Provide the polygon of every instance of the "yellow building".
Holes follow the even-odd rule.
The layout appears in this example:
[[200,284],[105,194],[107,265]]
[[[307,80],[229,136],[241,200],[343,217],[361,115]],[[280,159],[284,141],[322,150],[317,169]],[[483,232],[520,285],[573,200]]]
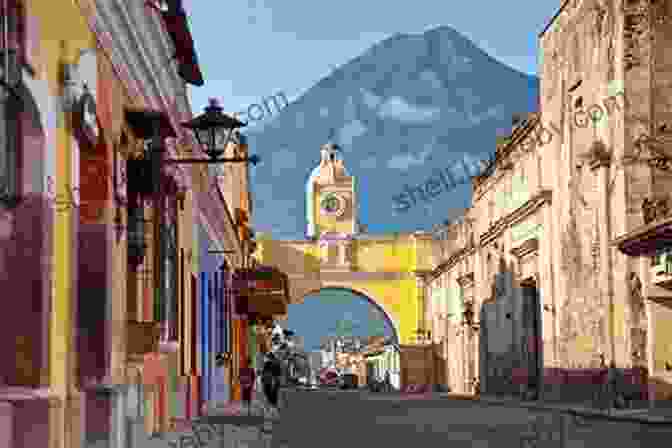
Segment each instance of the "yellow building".
[[[423,232],[405,234],[375,235],[359,233],[357,213],[357,199],[354,176],[350,175],[339,155],[338,147],[328,143],[321,148],[321,159],[308,180],[306,194],[307,208],[308,240],[274,240],[271,235],[259,235],[258,242],[257,259],[265,265],[273,265],[289,275],[291,303],[301,303],[305,297],[326,288],[339,288],[353,292],[368,300],[383,312],[394,329],[395,342],[405,345],[414,344],[425,330],[422,320],[424,300],[424,277],[430,261],[431,237]],[[414,363],[410,362],[402,368],[402,387],[404,384],[404,368],[411,369]]]
[[[637,306],[635,315],[637,322],[645,331],[640,330],[639,349],[642,357],[647,361],[649,374],[649,395],[651,399],[668,401],[672,399],[672,332],[672,253],[669,236],[672,222],[669,193],[653,195],[642,203],[643,224],[614,240],[613,244],[617,246],[622,253],[635,258],[639,273],[631,275],[631,287]],[[653,146],[662,142],[650,141],[648,145]]]
[[78,189],[79,148],[68,98],[64,93],[63,68],[95,48],[95,40],[79,10],[72,1],[13,1],[3,2],[9,8],[0,15],[0,27],[7,38],[0,41],[2,66],[10,69],[2,75],[2,121],[15,127],[17,139],[2,139],[2,195],[0,209],[3,223],[0,238],[0,289],[6,302],[12,302],[13,313],[8,313],[2,322],[4,346],[0,350],[8,356],[3,363],[0,403],[4,412],[0,420],[0,446],[79,447],[81,396],[76,379],[76,325],[77,245],[74,237],[78,219],[75,205],[79,202]]

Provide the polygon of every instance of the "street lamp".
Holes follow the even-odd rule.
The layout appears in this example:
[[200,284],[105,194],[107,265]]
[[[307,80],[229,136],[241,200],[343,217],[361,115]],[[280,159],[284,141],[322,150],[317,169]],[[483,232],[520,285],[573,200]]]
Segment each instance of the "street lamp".
[[226,146],[230,140],[234,130],[246,125],[235,118],[224,114],[216,99],[211,98],[208,105],[205,109],[204,113],[194,118],[190,121],[182,124],[182,126],[193,131],[196,139],[204,152],[212,159],[216,159],[222,156],[226,150]]
[[[206,159],[199,158],[193,159],[184,158],[178,159],[162,159],[160,164],[206,164],[229,163],[250,163],[256,166],[260,161],[259,156],[223,158],[219,157],[224,153],[227,143],[230,143],[233,131],[247,125],[238,120],[223,113],[216,99],[211,98],[209,105],[205,108],[205,112],[189,121],[181,124],[184,128],[192,130],[201,149],[210,158]],[[174,129],[166,116],[162,112],[147,110],[134,110],[126,109],[126,119],[139,139],[151,139],[150,155],[162,154],[166,151],[162,139],[169,137],[176,138]]]
[[[246,125],[245,124],[222,113],[222,110],[215,99],[211,99],[210,104],[202,115],[196,117],[182,126],[193,131],[202,151],[208,155],[207,159],[200,158],[192,159],[168,159],[164,158],[166,150],[164,139],[178,137],[166,113],[160,111],[144,109],[125,109],[125,118],[131,130],[137,139],[150,142],[142,160],[147,166],[150,175],[141,177],[140,182],[149,182],[149,185],[138,185],[140,190],[152,193],[154,205],[154,231],[157,236],[162,229],[164,216],[163,165],[171,164],[251,163],[255,166],[259,161],[259,156],[245,157],[220,158],[230,140],[234,130]],[[159,265],[156,273],[155,280],[157,287],[164,284],[164,249],[160,243],[155,248],[155,260]],[[165,294],[164,288],[160,288],[160,298]]]

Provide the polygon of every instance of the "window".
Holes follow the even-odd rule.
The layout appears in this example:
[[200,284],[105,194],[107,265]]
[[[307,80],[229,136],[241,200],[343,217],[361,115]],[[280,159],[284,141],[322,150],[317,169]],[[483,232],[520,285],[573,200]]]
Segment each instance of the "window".
[[170,340],[177,340],[177,295],[178,291],[177,284],[178,269],[176,216],[175,215],[176,209],[173,198],[171,198],[164,229],[162,233],[164,238],[165,281],[164,286],[165,302]]
[[157,241],[161,246],[163,259],[160,268],[159,277],[161,281],[161,287],[155,290],[155,321],[162,322],[167,333],[163,334],[171,341],[177,340],[177,310],[178,278],[177,225],[177,208],[176,199],[172,197],[166,200],[166,208],[160,234]]
[[0,94],[0,199],[5,201],[10,200],[14,200],[18,194],[18,175],[19,171],[18,160],[20,144],[19,145],[20,130],[19,113],[21,107],[17,97],[13,95],[4,95]]
[[[23,23],[24,13],[23,5],[18,0],[2,0],[0,3],[0,48],[2,51],[2,67],[0,67],[4,74],[5,64],[12,62],[9,73],[14,75],[18,74],[18,61],[22,58],[25,47],[25,24]],[[3,10],[5,2],[7,5],[7,11]],[[7,54],[7,58],[3,57]],[[14,81],[18,80],[14,77]]]
[[[23,27],[19,19],[23,16],[19,4],[15,1],[9,1],[7,11],[0,4],[0,78],[2,82],[0,89],[0,198],[3,202],[14,201],[18,195],[18,158],[20,146],[20,117],[21,105],[20,98],[15,91],[8,87],[16,85],[19,75],[17,56],[22,46]],[[9,77],[4,73],[9,72]]]

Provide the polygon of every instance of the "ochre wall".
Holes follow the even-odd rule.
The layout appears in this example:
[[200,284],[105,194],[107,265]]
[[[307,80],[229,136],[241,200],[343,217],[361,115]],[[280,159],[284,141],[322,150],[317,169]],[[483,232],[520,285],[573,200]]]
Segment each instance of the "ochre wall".
[[[52,313],[50,321],[50,385],[56,393],[65,393],[67,381],[73,362],[67,354],[74,353],[72,327],[73,310],[71,301],[74,296],[72,289],[73,272],[72,267],[74,249],[71,236],[73,230],[72,221],[76,210],[65,208],[55,211],[54,248],[54,282],[52,286]],[[62,62],[71,63],[77,61],[80,50],[95,47],[94,38],[81,15],[79,10],[73,2],[40,2],[34,1],[27,4],[29,15],[36,17],[40,25],[39,41],[40,53],[38,72],[36,78],[47,81],[50,95],[57,98],[60,94],[60,68]],[[48,130],[55,134],[56,147],[52,149],[55,153],[56,169],[56,193],[66,197],[72,174],[73,161],[72,154],[73,136],[63,118],[63,114],[59,112],[56,129]],[[50,19],[59,17],[58,21]]]
[[401,239],[388,241],[384,240],[358,241],[355,243],[354,256],[354,260],[356,264],[367,271],[380,272],[409,272],[416,269],[416,251],[414,246],[411,242]]
[[376,240],[353,241],[353,260],[355,264],[351,271],[343,271],[336,274],[323,271],[319,256],[320,252],[319,243],[310,241],[275,241],[263,234],[258,237],[257,259],[263,264],[275,266],[290,276],[290,292],[292,303],[300,303],[307,294],[315,293],[324,288],[343,288],[364,295],[382,307],[393,322],[402,343],[410,343],[415,341],[422,305],[423,290],[419,287],[414,271],[425,267],[417,262],[422,259],[424,252],[427,247],[425,241],[404,235],[394,238],[383,238]]

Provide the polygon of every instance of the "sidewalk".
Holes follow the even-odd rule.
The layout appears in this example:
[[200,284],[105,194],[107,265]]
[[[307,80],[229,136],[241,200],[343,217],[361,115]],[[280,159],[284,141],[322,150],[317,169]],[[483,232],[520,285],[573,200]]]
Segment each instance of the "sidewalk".
[[183,419],[174,421],[173,430],[156,437],[145,436],[140,431],[145,432],[141,424],[133,430],[139,432],[135,439],[138,443],[133,448],[263,448],[271,447],[272,423],[278,419],[277,413],[270,410],[261,399],[253,399],[250,418],[246,407],[239,402],[227,403],[210,402],[206,407],[205,415],[189,420]]
[[247,406],[241,402],[213,402],[208,405],[203,417],[196,419],[196,423],[206,425],[220,433],[220,444],[221,448],[270,447],[273,441],[273,428],[279,421],[279,412],[271,407],[259,396],[253,396],[252,402],[249,411]]
[[672,406],[666,407],[638,409],[627,409],[621,410],[615,409],[603,410],[592,408],[579,404],[522,401],[514,398],[510,398],[489,396],[476,396],[464,394],[450,393],[435,394],[442,398],[462,400],[469,400],[490,405],[510,406],[521,407],[538,410],[559,411],[581,417],[587,417],[600,418],[615,421],[619,421],[646,424],[672,424]]

